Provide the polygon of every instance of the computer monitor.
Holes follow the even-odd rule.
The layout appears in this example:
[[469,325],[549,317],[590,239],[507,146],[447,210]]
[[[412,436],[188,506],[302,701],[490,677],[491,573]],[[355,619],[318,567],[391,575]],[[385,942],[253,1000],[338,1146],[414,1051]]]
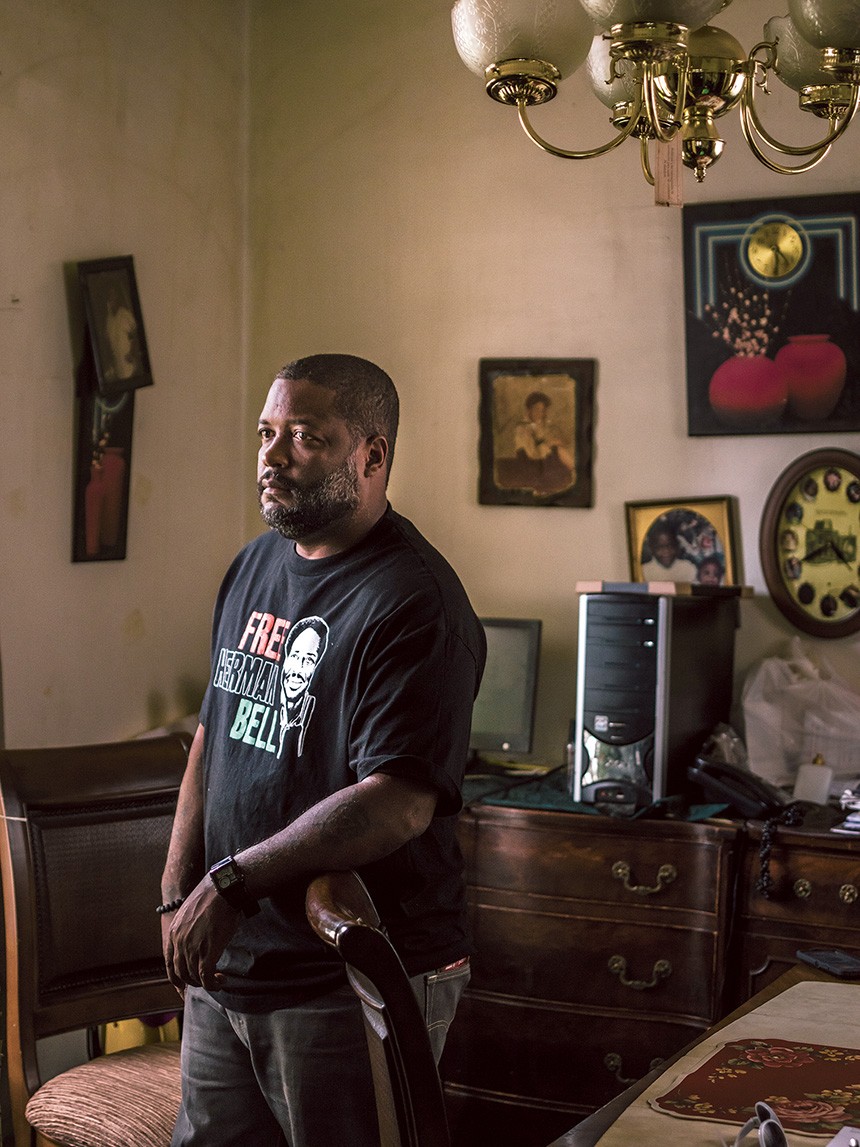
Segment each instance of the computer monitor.
[[482,752],[509,753],[529,753],[532,747],[536,692],[540,651],[541,621],[533,619],[503,618],[480,618],[487,637],[487,661],[481,685],[473,709],[470,749],[473,758]]

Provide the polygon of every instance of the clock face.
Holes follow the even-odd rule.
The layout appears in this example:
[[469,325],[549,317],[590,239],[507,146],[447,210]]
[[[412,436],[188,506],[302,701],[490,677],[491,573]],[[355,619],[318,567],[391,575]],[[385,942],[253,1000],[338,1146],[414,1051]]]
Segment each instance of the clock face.
[[820,449],[807,454],[788,467],[775,484],[767,500],[762,521],[760,541],[762,563],[768,587],[776,605],[793,624],[804,631],[820,637],[841,637],[860,630],[860,455],[837,449]]
[[775,282],[790,277],[806,254],[805,237],[798,225],[786,220],[772,219],[758,224],[747,239],[746,257],[753,271],[766,280]]

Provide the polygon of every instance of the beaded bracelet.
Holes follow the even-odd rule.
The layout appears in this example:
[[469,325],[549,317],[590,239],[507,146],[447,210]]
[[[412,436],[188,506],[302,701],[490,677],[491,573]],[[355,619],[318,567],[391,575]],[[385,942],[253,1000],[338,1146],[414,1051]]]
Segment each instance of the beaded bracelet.
[[156,909],[156,913],[160,915],[166,914],[175,911],[181,907],[185,900],[185,897],[180,896],[168,902],[160,904]]

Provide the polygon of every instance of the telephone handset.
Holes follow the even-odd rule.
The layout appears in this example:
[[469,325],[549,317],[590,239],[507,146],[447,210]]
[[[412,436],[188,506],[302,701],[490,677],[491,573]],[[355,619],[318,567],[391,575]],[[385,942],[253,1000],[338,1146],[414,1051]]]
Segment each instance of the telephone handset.
[[699,756],[693,765],[688,766],[688,779],[699,787],[708,801],[727,803],[732,811],[745,818],[764,819],[778,814],[791,799],[789,795],[767,781],[746,769],[717,759]]

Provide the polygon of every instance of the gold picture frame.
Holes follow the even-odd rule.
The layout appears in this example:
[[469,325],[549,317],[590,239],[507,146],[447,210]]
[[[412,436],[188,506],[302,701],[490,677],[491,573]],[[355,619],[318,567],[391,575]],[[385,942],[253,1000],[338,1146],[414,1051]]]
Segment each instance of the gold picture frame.
[[736,586],[741,584],[742,574],[739,547],[738,499],[730,496],[675,498],[662,501],[638,501],[625,503],[630,570],[634,583],[659,581],[716,586]]

